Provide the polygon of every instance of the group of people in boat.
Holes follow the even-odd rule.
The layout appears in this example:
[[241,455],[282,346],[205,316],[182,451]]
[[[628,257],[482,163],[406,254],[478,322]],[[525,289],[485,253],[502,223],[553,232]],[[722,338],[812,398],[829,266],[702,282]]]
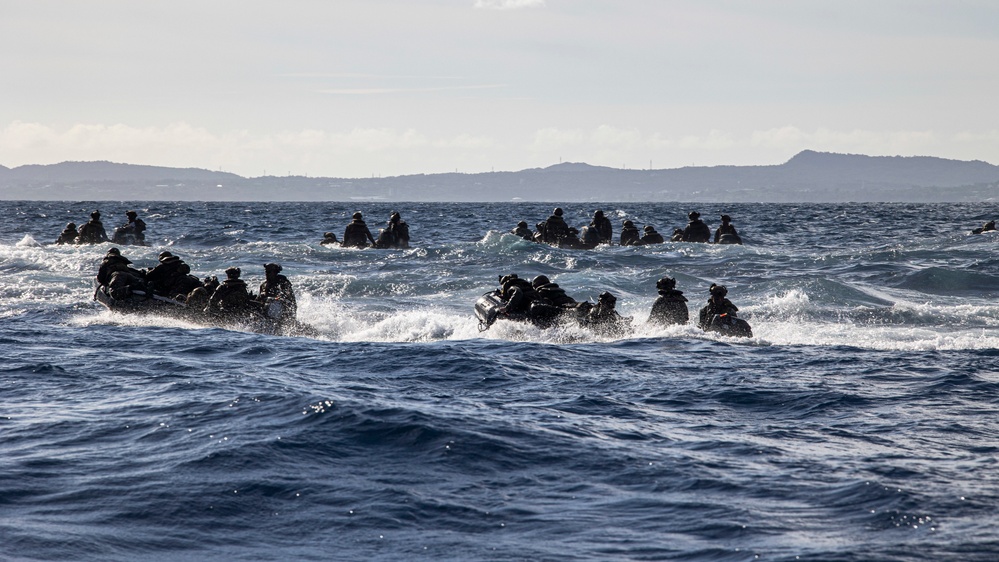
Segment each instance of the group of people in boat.
[[405,249],[409,248],[410,237],[408,224],[403,221],[399,212],[392,212],[385,228],[381,229],[377,238],[373,236],[363,219],[363,214],[360,211],[353,213],[351,222],[346,226],[342,240],[338,240],[334,232],[325,232],[320,245],[339,245],[343,247],[360,248],[371,247],[381,249]]
[[617,298],[609,292],[602,292],[597,298],[596,303],[585,301],[580,302],[567,294],[558,284],[551,281],[547,276],[539,275],[531,279],[522,278],[516,273],[499,276],[499,287],[494,293],[500,303],[492,320],[500,317],[517,320],[526,320],[543,327],[551,326],[562,318],[571,317],[580,324],[601,332],[617,330],[629,323],[631,319],[623,317],[615,310]]
[[[709,296],[706,304],[700,309],[697,320],[699,328],[705,331],[722,333],[735,336],[752,337],[752,330],[748,323],[737,317],[738,308],[726,297],[728,292],[725,286],[712,283],[709,288]],[[653,305],[649,318],[650,323],[661,326],[688,324],[689,314],[686,304],[687,300],[682,291],[676,290],[676,280],[667,275],[656,282],[659,295]]]
[[[613,226],[602,210],[596,210],[590,223],[579,229],[569,226],[564,219],[564,210],[558,206],[547,219],[536,224],[535,229],[531,230],[526,221],[520,221],[511,233],[527,240],[564,248],[581,249],[592,249],[601,244],[613,244]],[[711,228],[700,219],[700,214],[695,210],[688,214],[688,223],[685,228],[675,228],[670,238],[671,242],[689,242],[727,244],[743,244],[728,214],[721,215],[722,224],[714,231],[713,240]],[[650,224],[646,224],[641,231],[631,220],[624,220],[619,237],[619,246],[634,246],[665,243],[666,239]]]
[[271,313],[263,308],[279,301],[281,309],[276,312],[279,321],[295,319],[297,307],[293,286],[287,277],[281,274],[282,266],[276,263],[264,264],[265,278],[256,294],[250,291],[246,283],[241,277],[241,268],[231,266],[225,270],[225,279],[220,282],[217,276],[209,276],[201,279],[191,273],[191,268],[179,257],[168,251],[160,252],[157,264],[151,268],[136,269],[117,247],[112,247],[105,255],[99,268],[96,279],[99,291],[104,291],[112,300],[124,302],[138,294],[150,298],[161,297],[183,305],[193,313],[203,313],[223,319],[239,317],[252,313]]
[[90,215],[90,220],[78,228],[75,222],[68,223],[55,242],[57,244],[95,244],[107,242],[123,245],[146,245],[145,236],[146,224],[138,215],[136,211],[130,210],[126,211],[126,222],[115,229],[111,238],[108,237],[107,232],[101,220],[101,214],[99,210],[95,210]]
[[[581,325],[603,331],[619,329],[631,321],[621,316],[615,309],[617,298],[609,292],[600,293],[596,305],[587,301],[580,302],[566,294],[565,290],[542,274],[530,280],[519,277],[516,273],[499,277],[500,286],[492,293],[499,302],[492,314],[477,310],[486,327],[497,319],[523,320],[544,327],[567,317],[574,319]],[[708,288],[709,296],[706,304],[700,309],[697,320],[698,327],[705,331],[721,333],[734,336],[752,337],[752,330],[748,323],[737,316],[738,308],[727,297],[727,288],[723,285],[713,284]],[[665,275],[656,285],[659,295],[653,304],[648,322],[658,326],[683,325],[689,322],[688,300],[681,291],[676,289],[676,279]]]

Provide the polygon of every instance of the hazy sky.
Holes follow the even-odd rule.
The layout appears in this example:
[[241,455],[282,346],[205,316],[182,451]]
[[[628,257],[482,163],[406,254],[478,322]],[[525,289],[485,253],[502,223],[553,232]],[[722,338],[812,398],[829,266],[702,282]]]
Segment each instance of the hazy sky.
[[0,0],[0,164],[10,167],[78,159],[225,170],[247,176],[286,174],[361,177],[422,173],[517,170],[568,161],[627,168],[669,168],[693,165],[782,163],[802,149],[880,155],[928,155],[999,162],[999,1],[895,0],[173,0]]

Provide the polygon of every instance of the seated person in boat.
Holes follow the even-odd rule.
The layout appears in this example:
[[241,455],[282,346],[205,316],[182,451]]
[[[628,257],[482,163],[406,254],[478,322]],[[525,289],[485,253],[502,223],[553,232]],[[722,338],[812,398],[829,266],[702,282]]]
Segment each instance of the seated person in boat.
[[688,214],[689,221],[684,231],[683,241],[688,242],[698,242],[705,243],[710,241],[711,233],[710,228],[699,218],[700,214],[696,211],[693,211]]
[[604,292],[598,296],[597,302],[587,313],[585,319],[585,323],[592,327],[600,329],[610,329],[619,328],[625,319],[615,310],[616,298],[612,293]]
[[280,300],[283,307],[281,314],[281,318],[295,318],[297,310],[297,305],[293,288],[291,283],[286,276],[279,273],[282,271],[282,266],[276,263],[269,263],[264,265],[265,275],[265,281],[260,285],[259,292],[255,299],[265,305],[269,299],[275,299]]
[[730,215],[724,214],[721,217],[722,224],[716,229],[714,236],[714,243],[734,243],[741,244],[741,240],[735,228],[731,223]]
[[640,238],[641,234],[637,228],[631,220],[625,220],[623,223],[623,227],[620,236],[620,246],[632,246],[641,244]]
[[341,244],[342,247],[351,247],[362,248],[367,247],[369,240],[372,246],[377,243],[363,220],[363,216],[361,212],[355,212],[352,216],[352,222],[346,227]]
[[115,229],[113,242],[120,244],[146,245],[144,232],[146,229],[146,225],[143,220],[137,217],[137,213],[133,210],[126,211],[127,222],[121,226]]
[[722,285],[712,284],[709,289],[710,296],[706,305],[699,311],[699,320],[698,325],[703,330],[708,330],[711,326],[712,321],[716,315],[721,315],[736,316],[738,309],[730,300],[726,298],[727,292],[727,288]]
[[599,235],[599,243],[608,244],[612,244],[613,230],[610,219],[605,216],[602,210],[596,210],[589,226],[594,227]]
[[644,228],[644,234],[640,239],[641,245],[654,244],[660,244],[665,242],[664,238],[655,229],[653,225],[646,225]]
[[145,290],[144,272],[130,267],[131,261],[121,255],[119,248],[110,248],[104,258],[97,273],[97,281],[99,286],[103,286],[109,295],[115,299],[123,299],[128,298],[133,290]]
[[55,242],[55,244],[75,244],[76,240],[79,235],[75,223],[71,222],[68,223]]
[[650,323],[663,326],[688,323],[689,313],[687,306],[687,299],[681,291],[675,289],[676,279],[666,276],[657,281],[657,288],[659,296],[653,305],[649,319]]
[[106,231],[100,219],[101,214],[97,209],[90,215],[92,219],[79,228],[79,234],[76,241],[77,244],[95,244],[109,241]]
[[255,296],[249,291],[245,282],[240,278],[241,270],[236,267],[231,267],[225,270],[226,278],[213,292],[208,302],[208,311],[225,316],[243,313],[251,308]]
[[520,221],[515,229],[510,233],[525,239],[533,241],[534,239],[534,234],[528,227],[528,223],[525,221]]

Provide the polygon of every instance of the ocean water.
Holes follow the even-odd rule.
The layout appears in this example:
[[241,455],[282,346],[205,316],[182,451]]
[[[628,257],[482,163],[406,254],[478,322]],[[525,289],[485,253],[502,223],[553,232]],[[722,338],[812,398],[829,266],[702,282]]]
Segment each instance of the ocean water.
[[[551,213],[548,204],[1,202],[0,259],[0,560],[699,560],[738,561],[997,560],[999,549],[999,234],[969,235],[970,229],[999,216],[999,204],[959,205],[696,205],[711,227],[727,212],[745,240],[744,246],[683,244],[567,250],[526,243],[506,233],[521,219],[533,225]],[[150,247],[121,249],[139,267],[151,266],[165,248],[184,258],[201,277],[237,265],[252,287],[263,279],[262,263],[278,261],[297,289],[300,320],[316,327],[318,337],[284,337],[193,325],[176,319],[112,314],[93,301],[93,277],[108,246],[74,247],[50,245],[68,221],[81,224],[98,207],[110,232],[132,208],[147,222]],[[634,330],[614,338],[572,328],[544,330],[503,321],[480,333],[472,311],[474,300],[510,272],[549,276],[580,301],[612,291]],[[705,334],[692,325],[658,328],[646,324],[659,276],[674,275],[695,317],[711,283],[722,283],[755,331],[752,339]],[[375,234],[394,209],[411,225],[412,250],[341,249],[317,244],[327,229],[340,235],[354,210],[362,210]],[[563,204],[569,224],[581,227],[599,207],[619,226],[624,218],[667,234],[684,223],[692,204]]]

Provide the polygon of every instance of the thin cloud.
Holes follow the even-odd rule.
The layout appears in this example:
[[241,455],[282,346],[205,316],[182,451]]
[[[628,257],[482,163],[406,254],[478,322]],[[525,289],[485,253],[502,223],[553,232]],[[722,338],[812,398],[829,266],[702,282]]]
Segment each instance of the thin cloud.
[[456,86],[416,88],[345,88],[327,89],[319,90],[319,93],[335,95],[379,95],[409,93],[422,93],[452,91],[460,91],[490,89],[496,89],[506,87],[506,84],[486,84],[482,85]]
[[476,0],[474,7],[477,9],[508,10],[530,8],[536,8],[545,7],[545,0]]

